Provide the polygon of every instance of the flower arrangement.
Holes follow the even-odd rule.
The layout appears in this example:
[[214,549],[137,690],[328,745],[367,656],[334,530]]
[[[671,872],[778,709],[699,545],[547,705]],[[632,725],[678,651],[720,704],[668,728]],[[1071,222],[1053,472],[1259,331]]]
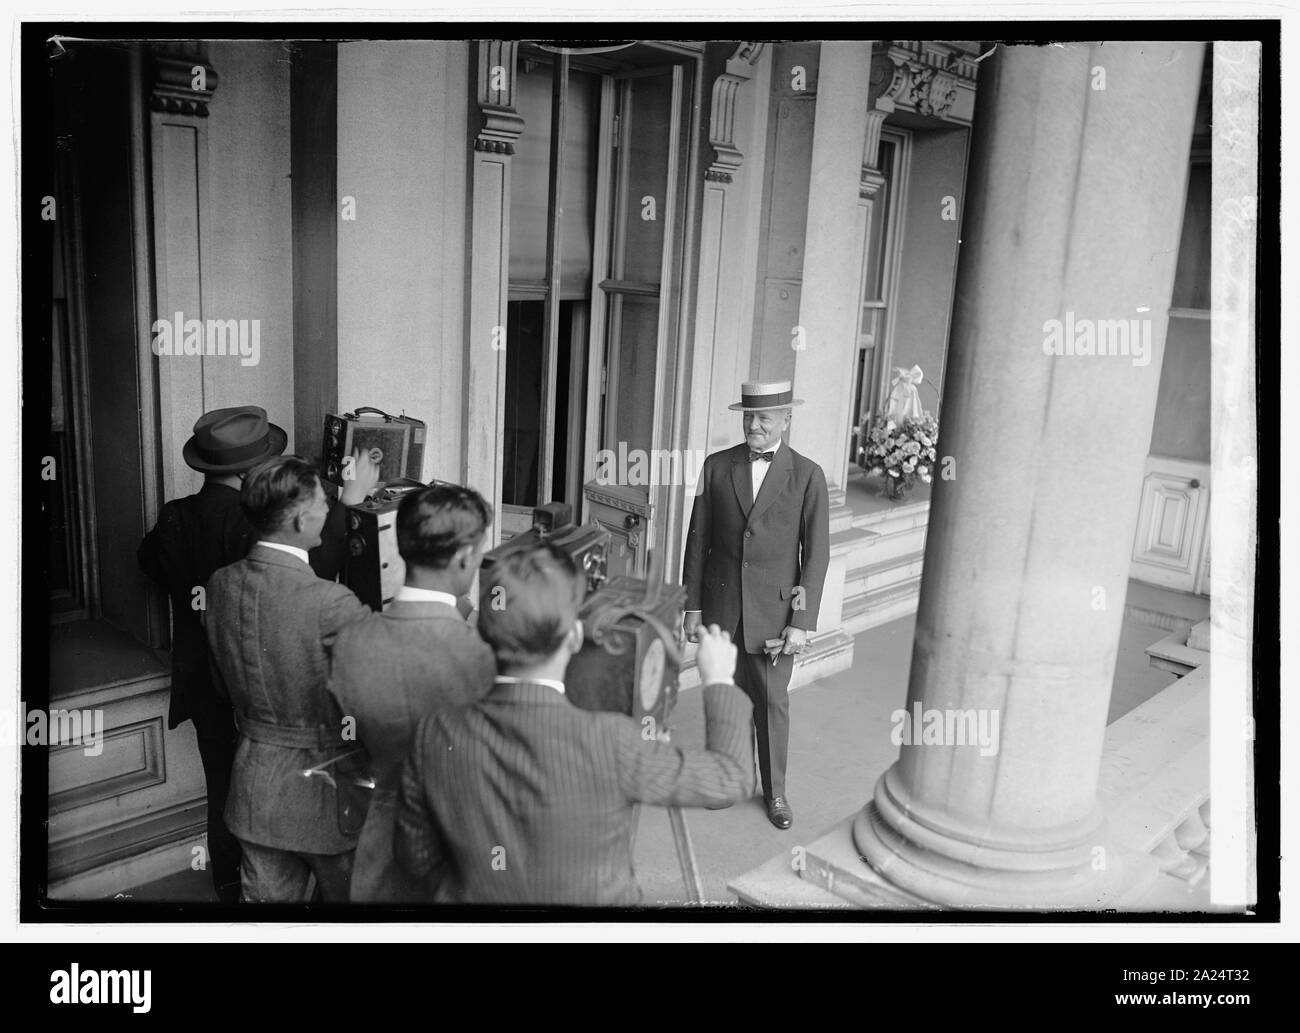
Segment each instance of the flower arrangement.
[[[937,461],[936,446],[938,435],[938,420],[927,412],[920,415],[900,417],[883,414],[876,417],[864,439],[860,432],[859,440],[864,442],[858,447],[858,464],[870,473],[884,474],[886,491],[891,498],[901,498],[905,490],[913,486],[917,478],[927,483],[932,481],[932,472]],[[867,419],[865,413],[859,427],[866,429]]]

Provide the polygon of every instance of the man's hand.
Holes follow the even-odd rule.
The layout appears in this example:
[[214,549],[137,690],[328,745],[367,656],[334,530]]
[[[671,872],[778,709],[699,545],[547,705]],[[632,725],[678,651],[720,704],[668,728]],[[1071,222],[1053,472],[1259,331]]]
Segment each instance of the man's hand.
[[788,655],[801,653],[805,649],[807,638],[807,631],[791,626],[786,626],[780,636],[785,640],[781,652]]
[[738,650],[731,640],[730,634],[722,630],[715,624],[699,635],[699,649],[696,657],[696,661],[702,685],[733,682]]
[[685,611],[683,621],[683,637],[685,641],[698,642],[702,625],[702,611]]
[[345,471],[349,465],[351,477],[345,476],[340,497],[341,502],[346,505],[356,505],[364,501],[379,483],[379,467],[370,456],[369,451],[358,448],[353,451],[350,464],[345,464]]

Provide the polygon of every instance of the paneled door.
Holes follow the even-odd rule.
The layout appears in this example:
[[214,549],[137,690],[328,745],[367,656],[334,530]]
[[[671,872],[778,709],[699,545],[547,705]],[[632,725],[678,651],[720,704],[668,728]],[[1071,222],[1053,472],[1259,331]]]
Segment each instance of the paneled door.
[[1205,548],[1209,508],[1209,465],[1159,456],[1148,456],[1132,558],[1132,576],[1150,583],[1190,593],[1198,591],[1202,565],[1208,565],[1208,553]]
[[593,296],[589,420],[589,433],[598,445],[584,488],[586,517],[599,521],[613,536],[609,573],[645,574],[651,565],[675,465],[663,461],[669,442],[674,374],[678,360],[677,309],[680,285],[684,132],[688,89],[680,63],[639,68],[606,77],[602,98],[602,156],[598,192],[608,219],[600,229],[595,260],[597,283]]

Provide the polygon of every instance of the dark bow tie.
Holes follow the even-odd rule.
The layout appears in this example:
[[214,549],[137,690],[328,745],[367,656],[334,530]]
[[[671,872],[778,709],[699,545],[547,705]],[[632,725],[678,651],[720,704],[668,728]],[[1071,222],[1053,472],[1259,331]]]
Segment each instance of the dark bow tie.
[[774,451],[759,452],[751,450],[749,453],[749,460],[751,463],[759,460],[766,461],[770,463],[773,461],[775,453]]

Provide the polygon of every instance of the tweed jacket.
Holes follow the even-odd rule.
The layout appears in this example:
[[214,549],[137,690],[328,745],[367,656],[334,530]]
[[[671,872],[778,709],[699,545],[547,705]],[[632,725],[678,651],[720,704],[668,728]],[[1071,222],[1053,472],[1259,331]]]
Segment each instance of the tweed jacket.
[[[194,588],[205,585],[214,571],[246,556],[258,535],[241,509],[239,488],[215,482],[205,482],[198,493],[169,501],[161,509],[156,526],[144,537],[136,555],[141,570],[168,593],[172,612],[172,677],[168,727],[173,729],[191,717],[205,700],[210,701],[213,693],[207,644],[201,619],[202,611],[194,606]],[[334,581],[342,567],[346,545],[347,507],[336,502],[331,508],[321,533],[321,544],[309,552],[310,565],[320,577]]]
[[402,768],[421,718],[431,710],[475,702],[487,694],[493,682],[495,663],[491,650],[455,607],[434,601],[398,600],[375,620],[349,626],[341,632],[334,646],[329,688],[343,714],[355,718],[360,742],[366,747],[377,787],[358,842],[351,885],[352,900],[409,900],[412,893],[392,857],[396,794]]
[[344,586],[318,578],[309,565],[289,554],[257,543],[246,558],[216,571],[208,581],[205,628],[216,672],[240,718],[293,729],[320,729],[321,743],[310,747],[281,745],[255,739],[241,729],[225,816],[228,827],[237,838],[267,847],[318,854],[340,854],[355,848],[355,836],[345,835],[339,828],[336,791],[325,778],[304,776],[304,770],[324,764],[357,747],[346,738],[339,708],[327,690],[328,661],[338,635],[346,626],[378,620],[378,616]]
[[721,807],[743,798],[753,791],[753,758],[750,725],[752,703],[734,684],[707,685],[702,692],[707,728],[706,751],[692,751],[642,737],[640,724],[628,715],[580,710],[552,687],[534,683],[498,682],[482,702],[453,710],[433,712],[424,719],[405,767],[400,790],[396,850],[399,863],[427,886],[423,900],[448,903],[568,905],[637,905],[642,900],[632,864],[632,838],[636,803]]
[[691,515],[683,569],[687,610],[701,610],[705,626],[716,623],[725,631],[733,633],[743,617],[744,649],[751,653],[762,652],[764,640],[778,637],[786,625],[809,631],[816,629],[829,556],[829,499],[822,468],[784,444],[777,450],[755,500],[753,496],[748,446],[744,443],[706,457]]

